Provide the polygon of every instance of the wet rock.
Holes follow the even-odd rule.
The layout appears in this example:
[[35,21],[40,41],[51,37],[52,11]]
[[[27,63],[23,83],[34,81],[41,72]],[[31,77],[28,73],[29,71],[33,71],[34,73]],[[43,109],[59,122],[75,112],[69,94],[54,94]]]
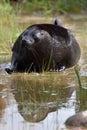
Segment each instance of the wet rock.
[[72,126],[81,127],[79,126],[87,127],[87,111],[84,111],[80,112],[68,118],[65,123],[67,126]]

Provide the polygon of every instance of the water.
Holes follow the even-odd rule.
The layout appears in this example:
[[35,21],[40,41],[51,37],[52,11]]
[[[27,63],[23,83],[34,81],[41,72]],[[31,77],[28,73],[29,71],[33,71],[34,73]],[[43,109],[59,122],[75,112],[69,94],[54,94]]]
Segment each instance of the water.
[[[87,24],[86,20],[69,21],[65,20],[64,23],[68,28],[72,29],[80,45],[82,53],[81,58],[78,64],[79,64],[79,70],[82,86],[83,89],[80,91],[74,68],[68,69],[58,73],[41,73],[43,74],[33,73],[29,74],[23,73],[22,74],[18,73],[13,73],[12,75],[8,75],[4,70],[5,66],[9,65],[9,62],[7,65],[7,60],[11,59],[6,56],[0,56],[0,64],[1,62],[0,69],[0,130],[53,130],[67,130],[72,129],[71,128],[67,128],[64,123],[68,117],[69,117],[77,112],[85,110],[87,110],[87,57],[87,38],[86,40],[87,32]],[[82,130],[84,130],[87,128],[82,128]],[[72,128],[74,130],[76,128]]]

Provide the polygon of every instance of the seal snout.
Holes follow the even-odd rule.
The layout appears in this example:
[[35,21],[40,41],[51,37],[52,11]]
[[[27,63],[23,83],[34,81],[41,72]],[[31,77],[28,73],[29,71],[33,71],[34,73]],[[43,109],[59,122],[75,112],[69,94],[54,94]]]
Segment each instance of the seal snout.
[[22,39],[22,46],[25,46],[23,47],[28,46],[29,46],[33,44],[34,44],[34,39],[30,37],[29,39],[28,36],[23,36]]

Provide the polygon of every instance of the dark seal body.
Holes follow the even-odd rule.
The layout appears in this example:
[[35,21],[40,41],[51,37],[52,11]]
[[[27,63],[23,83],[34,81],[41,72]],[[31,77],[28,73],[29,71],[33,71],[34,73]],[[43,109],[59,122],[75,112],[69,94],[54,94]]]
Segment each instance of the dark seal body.
[[78,61],[80,57],[80,49],[78,44],[71,32],[67,29],[59,25],[47,24],[36,24],[27,28],[17,39],[12,49],[13,55],[12,53],[11,67],[6,69],[7,72],[10,73],[15,69],[17,71],[22,72],[20,71],[25,72],[25,71],[32,72],[30,71],[40,72],[44,70],[53,70],[58,71],[64,68],[68,68],[74,66]]

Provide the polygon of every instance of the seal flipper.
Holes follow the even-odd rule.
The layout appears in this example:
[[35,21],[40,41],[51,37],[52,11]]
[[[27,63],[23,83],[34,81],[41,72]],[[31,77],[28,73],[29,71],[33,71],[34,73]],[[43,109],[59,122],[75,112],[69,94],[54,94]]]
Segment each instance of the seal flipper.
[[57,70],[55,71],[60,72],[66,69],[66,65],[62,63],[57,63]]
[[16,63],[18,62],[15,61],[10,64],[12,65],[6,68],[5,67],[5,71],[9,74],[11,74],[14,70],[16,66]]
[[9,74],[11,74],[13,72],[17,65],[17,57],[18,57],[16,52],[14,52],[12,56],[11,66],[10,66],[6,68],[5,67],[5,71]]

